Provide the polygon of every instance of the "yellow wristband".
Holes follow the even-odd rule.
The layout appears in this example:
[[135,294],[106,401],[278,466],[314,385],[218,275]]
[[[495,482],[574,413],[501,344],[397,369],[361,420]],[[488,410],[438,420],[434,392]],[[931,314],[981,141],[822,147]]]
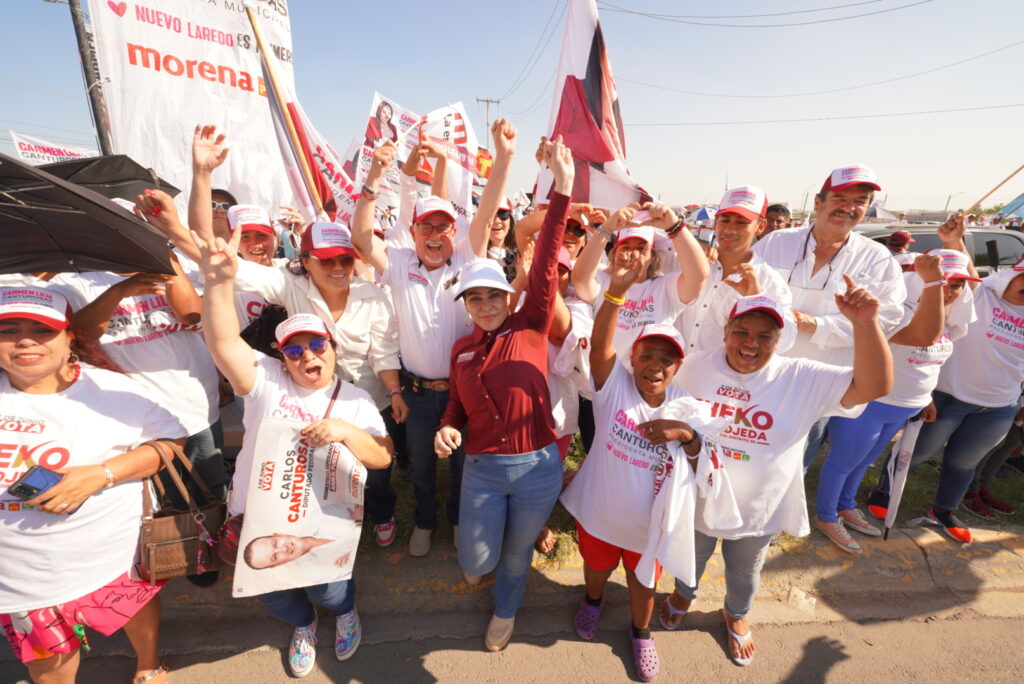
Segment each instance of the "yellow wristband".
[[618,306],[623,305],[625,301],[625,297],[618,297],[611,295],[608,291],[604,291],[604,298],[608,301]]

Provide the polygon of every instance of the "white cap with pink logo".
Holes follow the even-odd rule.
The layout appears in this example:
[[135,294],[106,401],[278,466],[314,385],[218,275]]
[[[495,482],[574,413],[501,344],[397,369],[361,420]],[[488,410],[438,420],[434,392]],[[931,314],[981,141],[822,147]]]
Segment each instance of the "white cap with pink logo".
[[632,238],[638,238],[649,244],[653,244],[655,237],[655,227],[648,225],[642,226],[628,226],[618,231],[616,239],[616,245],[620,244],[626,240]]
[[29,287],[8,287],[0,289],[0,320],[7,319],[22,318],[42,323],[55,330],[63,330],[69,327],[72,316],[72,309],[63,295],[53,291]]
[[730,189],[724,195],[719,205],[716,216],[729,213],[737,214],[751,221],[755,221],[765,216],[768,204],[765,192],[760,188],[750,185],[746,185]]
[[275,329],[275,337],[279,347],[284,346],[291,337],[300,333],[311,333],[328,337],[332,337],[324,321],[314,314],[300,313],[292,316],[279,324]]
[[667,340],[675,347],[679,354],[680,358],[684,358],[684,342],[679,332],[674,326],[665,324],[647,324],[642,329],[640,334],[633,344],[634,347],[642,340],[650,338],[661,338]]
[[729,318],[734,319],[755,311],[765,313],[774,319],[780,328],[784,328],[784,317],[780,306],[769,296],[762,294],[739,297],[730,313]]
[[227,214],[229,226],[232,230],[240,224],[242,231],[255,231],[270,235],[275,234],[270,216],[267,210],[260,206],[254,205],[237,204],[228,209]]
[[969,263],[967,255],[959,251],[947,249],[934,249],[927,252],[930,255],[935,255],[940,257],[940,268],[946,281],[951,280],[960,279],[981,282],[981,279],[971,275],[969,268]]
[[413,222],[420,222],[432,213],[441,213],[449,217],[453,223],[457,220],[452,203],[437,196],[432,195],[420,198],[415,202]]
[[831,191],[838,192],[846,190],[862,184],[870,186],[876,191],[881,191],[874,170],[862,164],[854,164],[849,166],[834,169],[826,179],[822,187],[821,192]]
[[347,226],[341,223],[323,222],[314,222],[308,226],[302,235],[300,242],[300,250],[307,252],[319,259],[329,259],[340,255],[357,257],[358,255],[351,242],[351,234]]

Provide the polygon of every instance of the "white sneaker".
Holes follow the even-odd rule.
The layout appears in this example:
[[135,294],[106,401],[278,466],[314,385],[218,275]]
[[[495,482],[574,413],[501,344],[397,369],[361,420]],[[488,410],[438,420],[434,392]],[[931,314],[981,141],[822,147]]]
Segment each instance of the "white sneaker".
[[432,530],[415,527],[409,541],[409,555],[416,557],[420,557],[424,556],[430,551],[431,543]]
[[315,614],[313,623],[307,626],[295,628],[289,650],[288,661],[290,670],[295,677],[300,678],[310,674],[315,664],[317,638],[316,633],[318,621]]
[[510,640],[513,632],[515,618],[500,618],[496,616],[492,616],[484,637],[484,641],[486,649],[493,652],[502,650],[506,647]]

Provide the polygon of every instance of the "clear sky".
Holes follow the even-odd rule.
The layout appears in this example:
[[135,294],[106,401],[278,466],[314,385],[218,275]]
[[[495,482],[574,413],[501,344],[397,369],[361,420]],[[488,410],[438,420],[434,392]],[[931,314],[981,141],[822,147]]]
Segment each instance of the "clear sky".
[[[951,194],[950,209],[968,206],[1024,162],[1024,106],[940,114],[777,123],[735,123],[885,114],[1024,104],[1018,78],[1024,59],[1024,2],[1013,0],[604,0],[598,3],[625,124],[629,166],[635,178],[651,192],[670,203],[718,202],[726,183],[761,185],[770,197],[799,209],[808,190],[815,191],[832,168],[858,161],[874,167],[891,209],[942,209]],[[533,185],[535,140],[547,129],[556,62],[564,18],[564,0],[352,2],[348,0],[290,0],[294,61],[298,97],[317,128],[340,149],[362,130],[374,89],[420,113],[459,99],[465,103],[481,140],[484,136],[485,111],[475,98],[501,98],[490,117],[506,116],[519,126],[522,143],[513,167],[511,189]],[[5,68],[0,76],[0,152],[13,153],[6,129],[66,143],[90,143],[92,132],[68,6],[36,0],[4,0],[0,47]],[[1024,191],[1024,171],[985,203],[1008,201]],[[996,53],[922,75],[868,87],[852,87],[928,71],[1013,45]],[[671,22],[614,10],[615,6],[649,14],[688,15]]]

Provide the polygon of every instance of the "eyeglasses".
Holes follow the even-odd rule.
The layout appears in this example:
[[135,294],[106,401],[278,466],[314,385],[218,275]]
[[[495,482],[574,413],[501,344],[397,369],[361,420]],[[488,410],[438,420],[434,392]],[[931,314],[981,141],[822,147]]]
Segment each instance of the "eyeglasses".
[[571,233],[576,236],[581,238],[586,235],[586,229],[582,227],[582,225],[576,222],[567,222],[565,230],[566,233]]
[[500,220],[505,221],[510,219],[511,215],[511,211],[504,209],[499,209],[496,214],[496,217]]
[[454,230],[454,223],[436,224],[432,224],[428,222],[419,222],[415,224],[415,226],[418,232],[424,236],[429,236],[435,232],[440,235],[446,235],[450,233]]
[[234,205],[229,202],[223,202],[211,201],[212,209],[215,210],[219,209],[226,212]]
[[281,353],[287,358],[294,361],[301,359],[307,349],[317,355],[323,354],[328,346],[329,338],[325,337],[319,337],[310,341],[308,345],[292,344],[280,348]]
[[[787,279],[787,285],[791,285],[793,274],[801,262],[807,259],[807,250],[812,232],[808,230],[800,257],[795,261]],[[823,292],[830,282],[833,274],[833,268],[832,264],[835,259],[842,250],[846,243],[845,242],[841,248],[830,258],[826,264],[828,268],[828,273],[820,289]],[[809,277],[813,280],[814,273]],[[803,289],[811,289],[806,287]]]

